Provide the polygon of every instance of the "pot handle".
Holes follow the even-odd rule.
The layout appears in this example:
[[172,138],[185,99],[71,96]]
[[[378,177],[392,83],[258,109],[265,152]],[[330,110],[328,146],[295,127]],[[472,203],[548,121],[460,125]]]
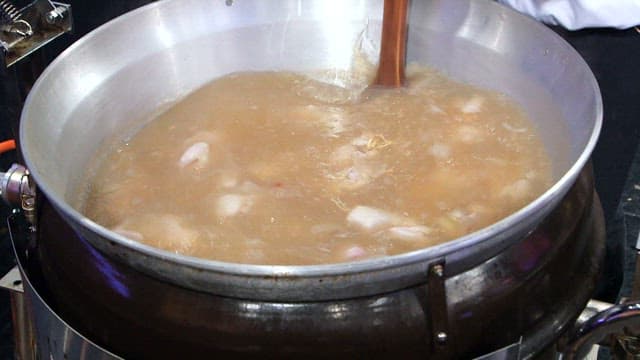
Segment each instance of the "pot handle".
[[609,345],[612,351],[620,354],[624,359],[630,355],[634,358],[638,358],[640,354],[640,239],[635,248],[636,252],[635,270],[630,297],[618,304],[614,305],[595,300],[591,300],[576,322],[577,326],[570,335],[562,351],[562,358],[571,359],[582,359],[594,344],[601,343]]
[[[562,352],[562,359],[583,359],[590,350],[592,346],[606,340],[611,340],[606,342],[612,344],[616,341],[628,353],[640,354],[640,349],[632,349],[632,347],[626,345],[640,340],[640,302],[630,302],[611,306],[601,311],[590,317],[579,326],[570,336]],[[587,309],[601,308],[605,303],[591,301]]]

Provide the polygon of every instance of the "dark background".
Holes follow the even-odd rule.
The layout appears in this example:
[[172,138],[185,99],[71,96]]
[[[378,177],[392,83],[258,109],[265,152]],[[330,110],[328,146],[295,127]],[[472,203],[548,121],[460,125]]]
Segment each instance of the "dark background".
[[[635,28],[623,31],[606,29],[570,32],[559,29],[554,29],[579,51],[592,69],[600,85],[604,103],[604,125],[600,139],[592,158],[596,177],[596,187],[602,201],[608,230],[608,251],[607,268],[601,282],[598,297],[608,301],[616,301],[620,285],[624,279],[623,293],[628,293],[634,256],[629,245],[635,243],[640,225],[640,154],[637,143],[640,137],[640,34]],[[145,0],[107,0],[97,1],[65,1],[72,4],[75,27],[73,34],[67,34],[38,51],[28,59],[9,69],[0,66],[0,141],[17,137],[17,126],[22,104],[32,82],[47,64],[64,49],[89,31],[120,14],[150,2]],[[10,309],[7,292],[0,290],[0,359],[13,359],[12,333],[10,321]],[[0,277],[15,265],[4,221],[9,211],[3,202],[0,206]],[[19,156],[14,152],[0,155],[0,171],[8,168]],[[19,7],[25,2],[13,1]],[[625,277],[621,271],[626,263]]]

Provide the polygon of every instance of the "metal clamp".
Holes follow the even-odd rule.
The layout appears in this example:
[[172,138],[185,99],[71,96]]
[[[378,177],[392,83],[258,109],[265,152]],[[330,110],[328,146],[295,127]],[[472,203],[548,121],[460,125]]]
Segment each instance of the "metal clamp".
[[36,211],[35,207],[36,199],[36,194],[35,187],[30,180],[29,171],[24,166],[17,164],[13,164],[7,172],[3,173],[0,172],[0,195],[9,205],[18,207],[22,209],[26,218],[32,226],[35,226],[36,220]]
[[0,18],[2,26],[2,31],[5,32],[14,33],[24,37],[25,36],[31,36],[33,32],[31,25],[26,21],[21,19],[21,12],[11,3],[7,0],[0,0]]
[[71,5],[45,0],[37,0],[28,6],[19,10],[8,0],[0,0],[0,49],[4,51],[5,65],[9,67],[59,36],[72,30]]

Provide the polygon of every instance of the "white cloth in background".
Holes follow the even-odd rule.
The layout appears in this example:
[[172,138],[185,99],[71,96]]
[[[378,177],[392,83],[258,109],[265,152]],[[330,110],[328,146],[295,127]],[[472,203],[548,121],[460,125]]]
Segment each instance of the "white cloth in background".
[[570,30],[599,27],[609,27],[623,29],[629,28],[640,24],[640,0],[496,0],[501,3],[509,6],[520,12],[533,17],[542,22],[553,25],[559,25]]

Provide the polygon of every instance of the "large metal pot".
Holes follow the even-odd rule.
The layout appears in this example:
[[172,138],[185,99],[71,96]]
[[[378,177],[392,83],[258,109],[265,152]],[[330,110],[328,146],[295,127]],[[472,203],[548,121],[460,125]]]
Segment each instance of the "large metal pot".
[[[329,344],[342,344],[347,353],[357,352],[380,340],[401,328],[417,354],[441,351],[450,356],[475,355],[516,342],[524,344],[524,354],[533,354],[552,341],[588,300],[602,253],[602,214],[594,198],[591,171],[586,165],[601,128],[602,107],[598,87],[588,67],[574,50],[546,27],[489,1],[443,0],[411,2],[407,60],[433,66],[457,79],[504,92],[516,99],[536,122],[553,162],[555,185],[534,201],[498,223],[444,244],[406,254],[353,263],[315,266],[261,266],[224,263],[177,255],[128,240],[86,218],[72,206],[82,186],[82,175],[104,139],[136,122],[143,121],[159,108],[220,75],[234,71],[276,69],[303,71],[331,68],[346,69],[350,66],[355,42],[365,27],[374,41],[381,28],[382,1],[252,1],[170,0],[156,3],[123,16],[94,31],[63,53],[43,74],[30,92],[21,119],[20,146],[35,183],[60,215],[79,235],[68,243],[44,244],[42,257],[63,275],[66,262],[82,262],[82,277],[102,286],[102,291],[124,302],[139,289],[158,295],[169,288],[185,306],[209,301],[216,306],[193,307],[184,317],[164,316],[165,325],[203,327],[205,336],[222,339],[213,349],[253,351],[287,349],[294,353]],[[205,326],[202,321],[246,322],[248,316],[261,319],[242,328]],[[484,332],[494,317],[502,318],[500,336],[489,342]],[[312,326],[315,340],[292,341],[288,335]],[[360,341],[335,341],[339,336],[360,331],[366,337]],[[84,259],[61,261],[67,246]],[[112,271],[128,286],[128,293],[116,289]],[[142,312],[153,299],[139,300],[134,309]],[[463,335],[469,325],[469,339],[452,339],[452,334]],[[60,307],[71,314],[73,306],[61,300]],[[261,335],[273,336],[272,341],[257,340]],[[100,331],[85,323],[84,328],[95,333]],[[560,312],[554,302],[567,305]],[[252,336],[241,338],[250,328]],[[417,338],[427,339],[416,345]]]

